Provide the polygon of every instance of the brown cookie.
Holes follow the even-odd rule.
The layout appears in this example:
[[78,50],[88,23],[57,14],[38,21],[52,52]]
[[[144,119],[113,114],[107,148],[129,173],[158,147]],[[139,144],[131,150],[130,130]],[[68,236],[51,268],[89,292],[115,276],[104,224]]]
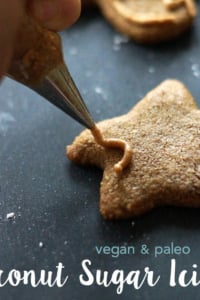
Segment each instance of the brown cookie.
[[100,211],[105,218],[112,219],[132,217],[140,215],[146,212],[156,206],[167,205],[198,207],[200,206],[200,111],[197,107],[191,95],[181,82],[174,80],[167,80],[146,95],[130,112],[125,115],[108,120],[103,121],[97,124],[105,138],[120,138],[128,142],[133,151],[132,160],[130,164],[120,175],[115,172],[113,167],[120,159],[122,155],[121,150],[104,148],[96,143],[90,131],[85,129],[75,140],[72,145],[67,147],[67,155],[74,162],[85,165],[95,165],[104,170],[103,178],[101,183],[100,196]]
[[178,36],[191,26],[193,20],[197,12],[196,6],[194,0],[82,0],[83,4],[94,3],[99,6],[103,14],[116,29],[126,35],[138,42],[148,44],[157,43],[173,39]]

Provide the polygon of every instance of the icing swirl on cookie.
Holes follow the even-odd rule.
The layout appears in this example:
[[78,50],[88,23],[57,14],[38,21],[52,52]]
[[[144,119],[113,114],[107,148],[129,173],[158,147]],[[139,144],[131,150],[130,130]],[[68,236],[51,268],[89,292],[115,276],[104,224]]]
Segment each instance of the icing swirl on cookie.
[[100,145],[106,148],[119,148],[123,150],[124,152],[122,159],[114,165],[114,169],[117,174],[120,174],[130,163],[132,159],[132,156],[133,152],[129,144],[123,140],[122,139],[114,138],[105,139],[102,134],[99,128],[95,125],[91,130],[92,133],[96,142]]

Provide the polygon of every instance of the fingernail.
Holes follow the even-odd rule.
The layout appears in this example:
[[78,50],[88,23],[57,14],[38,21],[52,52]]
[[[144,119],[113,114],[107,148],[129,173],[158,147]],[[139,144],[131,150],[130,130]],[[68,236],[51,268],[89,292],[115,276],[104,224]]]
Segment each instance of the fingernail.
[[57,15],[58,7],[57,1],[53,0],[44,0],[42,1],[36,1],[34,6],[34,13],[37,18],[44,22],[52,19]]

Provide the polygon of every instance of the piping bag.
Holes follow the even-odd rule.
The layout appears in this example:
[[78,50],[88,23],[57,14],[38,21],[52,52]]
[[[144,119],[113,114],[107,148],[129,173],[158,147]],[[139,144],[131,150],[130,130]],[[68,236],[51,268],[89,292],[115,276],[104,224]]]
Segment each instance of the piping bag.
[[37,22],[27,15],[24,15],[21,26],[19,31],[12,61],[9,69],[6,75],[32,89],[65,112],[67,114],[86,127],[90,129],[96,126],[72,78],[63,58],[61,40],[58,34],[40,26]]
[[32,19],[28,15],[24,16],[21,28],[18,34],[17,44],[15,48],[14,55],[7,75],[17,81],[25,85],[35,91],[69,115],[90,130],[98,144],[104,147],[114,148],[118,148],[122,149],[124,153],[122,159],[114,165],[115,173],[120,173],[130,162],[132,158],[132,149],[125,141],[118,139],[104,139],[99,129],[94,122],[76,86],[63,59],[61,41],[59,35],[42,27]]

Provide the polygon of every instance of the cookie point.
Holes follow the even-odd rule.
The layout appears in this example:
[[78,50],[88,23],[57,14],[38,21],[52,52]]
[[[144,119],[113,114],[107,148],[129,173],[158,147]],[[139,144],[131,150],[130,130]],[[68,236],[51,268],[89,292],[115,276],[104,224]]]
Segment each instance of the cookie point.
[[74,145],[70,145],[66,147],[66,155],[69,159],[73,161],[73,160],[76,161],[78,156],[78,151],[72,146]]
[[68,157],[71,150],[71,146],[66,146],[66,154]]

